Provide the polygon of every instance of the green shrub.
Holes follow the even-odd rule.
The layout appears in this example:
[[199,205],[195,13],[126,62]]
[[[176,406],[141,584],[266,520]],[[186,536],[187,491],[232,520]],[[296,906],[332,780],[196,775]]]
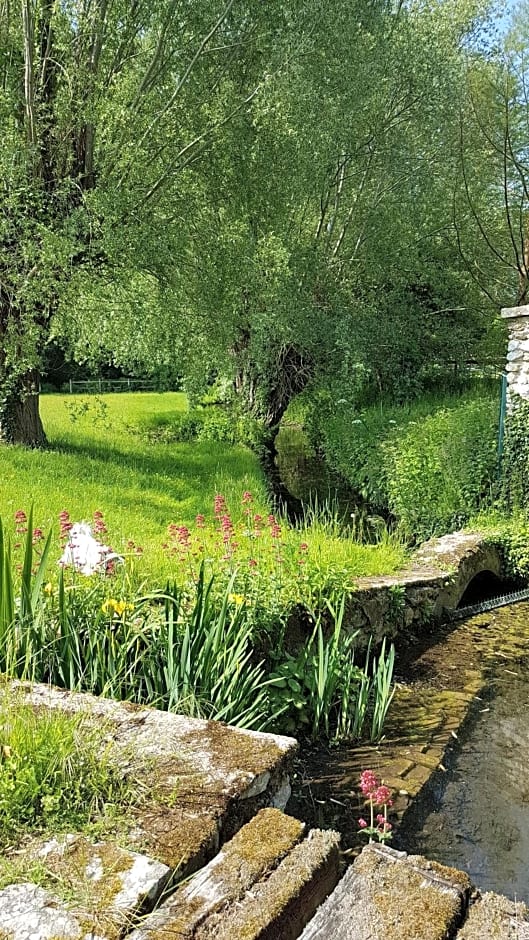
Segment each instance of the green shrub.
[[[301,650],[295,656],[281,651],[276,652],[276,666],[269,680],[271,699],[275,710],[281,717],[281,730],[296,734],[301,729],[313,739],[359,739],[366,736],[365,727],[371,715],[369,740],[376,741],[381,737],[384,721],[394,693],[392,682],[395,650],[392,645],[387,655],[384,641],[378,658],[371,655],[371,643],[363,656],[363,665],[359,666],[355,661],[355,642],[359,632],[351,633],[344,630],[343,622],[347,595],[343,595],[337,606],[327,601],[327,610],[316,615],[313,631]],[[332,632],[328,637],[324,614],[331,614]]]
[[320,408],[311,413],[311,437],[317,439],[329,465],[343,476],[352,488],[374,511],[396,519],[407,538],[422,539],[463,525],[473,513],[492,502],[497,482],[497,444],[499,396],[468,393],[458,396],[431,396],[411,405],[399,407],[382,405],[357,412],[347,401],[320,402]]
[[230,411],[214,405],[206,408],[197,408],[181,414],[176,414],[169,420],[154,423],[148,428],[147,435],[149,439],[156,442],[175,443],[186,443],[192,441],[211,441],[230,444],[249,442],[250,435],[247,422],[237,419]]

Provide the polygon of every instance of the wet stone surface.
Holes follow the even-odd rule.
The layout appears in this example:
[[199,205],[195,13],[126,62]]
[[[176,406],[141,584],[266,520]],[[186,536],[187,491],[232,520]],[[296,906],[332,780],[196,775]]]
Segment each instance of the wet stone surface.
[[424,797],[419,799],[406,821],[399,836],[409,850],[426,853],[447,864],[465,868],[481,889],[498,891],[512,898],[529,902],[529,881],[527,875],[529,855],[529,785],[527,775],[529,756],[529,667],[511,664],[515,668],[501,667],[488,690],[474,706],[471,719],[447,763],[448,773],[434,776]]

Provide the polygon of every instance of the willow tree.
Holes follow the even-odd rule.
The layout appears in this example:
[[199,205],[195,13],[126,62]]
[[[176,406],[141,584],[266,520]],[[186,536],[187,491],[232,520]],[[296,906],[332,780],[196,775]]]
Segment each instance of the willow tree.
[[208,351],[231,373],[242,406],[261,419],[271,439],[291,399],[314,378],[328,379],[342,373],[346,386],[359,362],[373,372],[387,393],[389,380],[431,358],[437,348],[464,355],[474,335],[482,331],[482,315],[473,311],[475,296],[456,249],[453,225],[453,176],[461,97],[464,93],[469,36],[486,12],[487,0],[440,0],[436,3],[352,0],[348,3],[307,0],[296,14],[296,27],[284,39],[282,67],[270,75],[250,109],[238,115],[224,138],[224,150],[212,155],[211,172],[203,180],[197,215],[204,223],[195,245],[199,275],[191,281],[196,313],[187,330],[187,361]]
[[[230,81],[230,70],[242,51],[258,60],[263,44],[259,3],[251,16],[248,4],[227,0],[0,0],[0,379],[0,438],[36,446],[46,441],[38,410],[39,367],[42,351],[52,331],[54,318],[76,283],[122,286],[154,278],[158,284],[185,261],[186,239],[192,238],[192,225],[185,212],[186,191],[192,192],[194,167],[231,118],[247,106],[258,90],[257,69],[239,70],[237,84]],[[127,332],[138,332],[137,325],[128,323]]]

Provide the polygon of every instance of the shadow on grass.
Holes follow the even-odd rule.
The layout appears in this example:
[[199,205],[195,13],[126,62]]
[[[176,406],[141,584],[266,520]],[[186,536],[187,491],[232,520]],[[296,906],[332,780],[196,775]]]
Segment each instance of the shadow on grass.
[[[262,487],[263,480],[257,458],[245,448],[213,443],[203,443],[168,445],[153,445],[148,451],[92,441],[85,442],[61,436],[50,442],[48,453],[61,457],[61,465],[56,467],[58,476],[70,481],[73,473],[76,484],[106,483],[112,489],[121,488],[120,503],[138,506],[138,496],[127,497],[126,493],[131,487],[141,491],[142,504],[151,501],[158,514],[160,510],[160,499],[170,507],[176,502],[191,502],[199,508],[203,507],[204,499],[222,484],[235,489],[247,487],[252,478]],[[162,446],[166,452],[160,453]]]

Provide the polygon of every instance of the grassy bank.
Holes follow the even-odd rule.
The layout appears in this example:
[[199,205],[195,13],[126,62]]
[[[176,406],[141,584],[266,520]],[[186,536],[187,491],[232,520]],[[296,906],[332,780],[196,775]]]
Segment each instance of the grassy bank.
[[[0,450],[1,493],[0,515],[7,529],[17,510],[34,506],[34,522],[46,532],[52,528],[59,540],[58,516],[65,509],[73,521],[92,521],[94,512],[103,512],[107,530],[105,537],[116,551],[126,553],[131,543],[143,549],[141,568],[146,577],[174,575],[175,559],[168,526],[193,528],[201,515],[211,526],[207,557],[219,549],[213,509],[216,493],[223,496],[234,526],[248,533],[245,493],[252,495],[252,516],[266,520],[270,512],[264,480],[256,457],[247,447],[199,440],[188,443],[165,443],[160,433],[188,409],[183,393],[124,393],[98,396],[42,396],[42,414],[50,446],[46,451],[36,452],[17,447]],[[337,537],[327,528],[315,522],[309,532],[295,533],[283,525],[281,537],[299,544],[311,536],[310,553],[316,568],[336,567],[352,576],[392,572],[404,562],[404,552],[397,542],[365,547]],[[250,534],[240,539],[241,557],[251,558],[254,540]]]
[[310,438],[322,451],[327,462],[374,511],[394,518],[405,538],[417,541],[464,526],[474,514],[492,505],[496,494],[498,479],[497,443],[499,418],[499,386],[480,385],[463,393],[428,395],[418,401],[399,406],[386,402],[363,408],[328,393],[319,395],[308,419]]

